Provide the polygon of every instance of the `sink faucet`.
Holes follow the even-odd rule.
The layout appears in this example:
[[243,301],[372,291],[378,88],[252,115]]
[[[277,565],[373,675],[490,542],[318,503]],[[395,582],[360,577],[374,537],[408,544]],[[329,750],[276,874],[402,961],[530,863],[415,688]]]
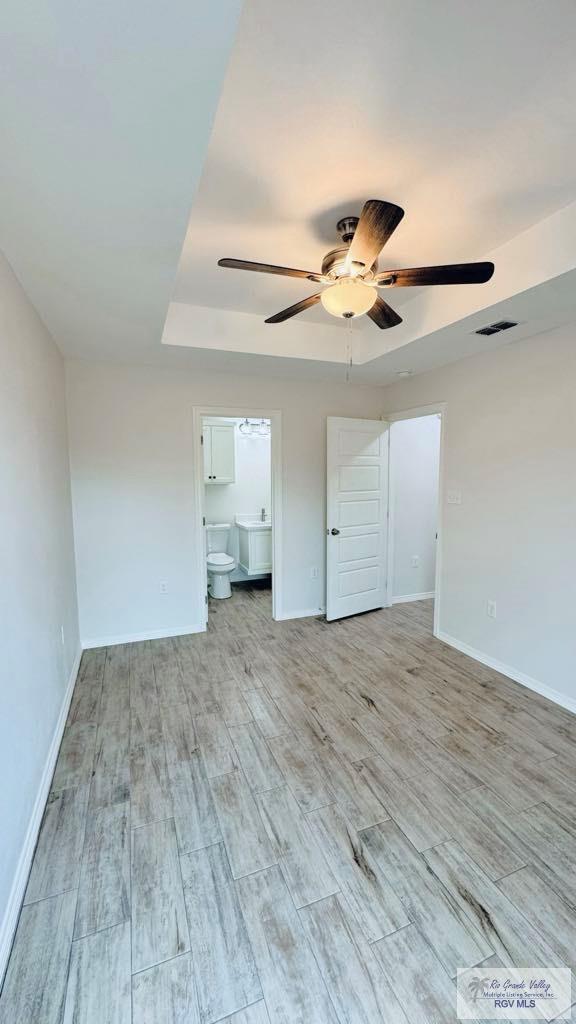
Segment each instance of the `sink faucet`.
[[265,522],[266,518],[266,515],[265,508],[262,508],[261,511],[261,521],[264,522]]

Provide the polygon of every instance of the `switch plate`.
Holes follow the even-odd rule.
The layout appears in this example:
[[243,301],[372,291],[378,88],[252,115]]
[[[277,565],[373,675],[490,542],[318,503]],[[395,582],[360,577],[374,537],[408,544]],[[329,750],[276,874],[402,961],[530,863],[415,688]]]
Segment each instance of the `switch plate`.
[[417,568],[420,564],[420,560],[418,555],[413,555],[411,560],[411,564],[413,568]]
[[496,602],[492,600],[487,600],[486,611],[487,615],[491,618],[496,619],[497,615],[497,611]]
[[311,579],[317,579],[319,576],[319,571],[318,567],[312,567],[310,570],[310,575]]

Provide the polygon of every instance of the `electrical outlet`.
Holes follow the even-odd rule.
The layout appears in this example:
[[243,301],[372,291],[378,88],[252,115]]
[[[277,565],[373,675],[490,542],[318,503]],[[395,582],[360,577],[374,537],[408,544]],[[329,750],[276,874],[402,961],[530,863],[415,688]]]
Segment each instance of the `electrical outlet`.
[[168,592],[168,585],[166,581],[160,581],[159,586],[160,593],[165,596]]
[[318,567],[312,567],[310,570],[310,578],[313,579],[317,579],[319,576],[319,571]]
[[462,504],[462,492],[456,489],[452,489],[447,491],[447,504],[454,504],[458,505]]
[[497,615],[497,611],[496,602],[492,600],[488,600],[486,607],[486,612],[489,617],[496,619]]
[[417,568],[420,564],[420,560],[418,555],[413,555],[411,560],[411,564],[413,568]]

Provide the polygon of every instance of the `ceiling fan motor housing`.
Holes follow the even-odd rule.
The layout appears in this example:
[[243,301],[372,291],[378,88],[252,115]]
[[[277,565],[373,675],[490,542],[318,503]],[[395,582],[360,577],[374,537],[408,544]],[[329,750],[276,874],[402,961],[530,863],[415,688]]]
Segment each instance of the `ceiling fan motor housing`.
[[[347,260],[349,249],[349,245],[345,245],[334,249],[325,254],[322,261],[322,275],[336,280],[340,277],[349,275],[350,271],[347,265]],[[364,281],[371,281],[378,272],[378,261],[376,260],[370,269],[364,269],[360,275]],[[349,218],[352,220],[356,218]]]
[[324,255],[322,262],[322,275],[332,277],[335,279],[344,272],[345,264],[348,251],[348,245],[333,249]]

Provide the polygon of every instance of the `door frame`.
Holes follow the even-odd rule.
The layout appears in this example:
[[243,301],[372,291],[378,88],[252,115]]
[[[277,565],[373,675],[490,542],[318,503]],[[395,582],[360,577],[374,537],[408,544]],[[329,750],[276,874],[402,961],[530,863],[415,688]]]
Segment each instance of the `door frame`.
[[282,618],[281,596],[282,592],[282,522],[283,500],[282,447],[282,413],[278,410],[262,409],[251,406],[206,406],[193,406],[193,421],[192,428],[194,496],[193,519],[193,534],[195,570],[194,579],[198,581],[194,587],[203,622],[201,631],[206,631],[208,616],[207,595],[207,574],[205,554],[203,517],[204,513],[204,470],[201,438],[202,432],[202,421],[204,417],[217,417],[249,419],[269,419],[271,426],[271,479],[272,563],[272,617],[276,620]]
[[[443,553],[444,521],[445,451],[447,405],[444,401],[430,405],[420,406],[383,414],[383,418],[391,423],[403,420],[421,418],[436,414],[440,416],[440,433],[437,524],[434,609],[433,620],[433,635],[437,638],[439,630],[441,599],[441,586]],[[389,440],[389,495],[387,561],[387,606],[392,606],[392,595],[394,544],[394,489],[395,485],[391,454],[392,433],[390,431]]]

